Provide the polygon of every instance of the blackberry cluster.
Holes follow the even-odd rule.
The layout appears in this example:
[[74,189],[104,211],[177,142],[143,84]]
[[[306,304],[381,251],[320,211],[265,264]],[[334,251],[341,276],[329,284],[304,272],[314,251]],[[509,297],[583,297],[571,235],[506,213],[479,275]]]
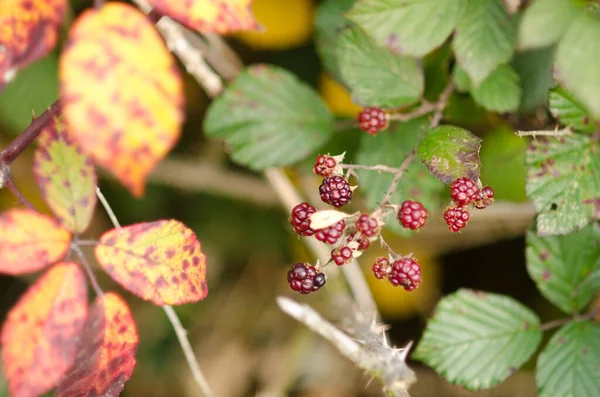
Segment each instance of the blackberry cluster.
[[381,280],[386,278],[387,276],[387,272],[389,268],[389,263],[388,259],[384,257],[379,257],[375,262],[372,267],[372,270],[376,278]]
[[345,227],[345,222],[342,220],[337,223],[327,228],[317,230],[314,235],[316,239],[325,243],[330,244],[335,244],[339,239],[343,235]]
[[359,113],[358,118],[359,128],[364,131],[371,135],[375,135],[379,132],[387,128],[388,124],[388,118],[385,112],[381,108],[375,107],[366,107]]
[[458,232],[466,226],[469,219],[470,219],[470,215],[468,211],[465,207],[449,206],[444,213],[444,218],[449,228],[453,232]]
[[396,260],[390,264],[388,259],[381,257],[376,260],[372,267],[373,275],[378,279],[387,279],[394,286],[402,286],[407,291],[413,291],[421,284],[421,268],[417,261],[410,257],[404,257]]
[[293,208],[290,216],[289,221],[293,229],[298,235],[308,237],[313,235],[315,231],[310,228],[310,216],[316,212],[316,209],[307,202],[302,202]]
[[335,159],[329,155],[319,155],[316,160],[313,169],[314,173],[321,176],[328,177],[332,175],[334,171],[337,164]]
[[467,208],[468,204],[472,204],[474,208],[483,209],[494,203],[494,192],[491,187],[487,186],[480,189],[478,184],[474,181],[466,177],[462,177],[455,180],[450,186],[452,200],[453,204],[444,211],[444,218],[449,228],[453,232],[458,232],[465,227],[470,218],[470,214]]
[[288,271],[287,278],[288,282],[293,290],[301,293],[302,294],[309,294],[318,290],[326,284],[326,275],[318,270],[318,269],[311,265],[306,263],[294,263],[291,270]]
[[336,265],[341,266],[346,264],[350,262],[353,258],[353,252],[351,248],[347,246],[340,246],[332,250],[331,255],[332,259]]
[[355,223],[354,228],[363,235],[367,237],[374,237],[379,233],[381,228],[378,219],[368,214],[361,214]]
[[450,186],[451,192],[451,197],[454,202],[459,206],[465,206],[473,202],[479,198],[480,190],[476,183],[470,179],[465,177],[456,179]]
[[335,175],[336,176],[326,177],[323,181],[319,188],[319,193],[322,201],[337,208],[344,206],[352,199],[352,190],[347,180],[341,176]]
[[357,250],[363,251],[368,249],[370,245],[370,241],[365,235],[361,233],[358,237],[356,237],[358,232],[355,230],[353,230],[348,233],[346,240],[346,244],[352,241],[356,241],[359,245]]
[[404,228],[416,230],[422,227],[425,223],[428,215],[427,211],[421,203],[409,200],[402,202],[399,211],[398,209],[397,218],[398,220]]

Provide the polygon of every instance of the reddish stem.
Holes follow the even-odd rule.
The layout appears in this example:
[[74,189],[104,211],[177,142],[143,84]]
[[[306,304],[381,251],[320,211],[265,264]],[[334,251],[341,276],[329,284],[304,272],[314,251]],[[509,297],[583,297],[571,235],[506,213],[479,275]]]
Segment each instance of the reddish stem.
[[31,202],[20,192],[9,175],[5,182],[5,186],[14,194],[19,201],[20,203],[24,205],[30,209],[35,211],[35,208]]
[[10,165],[39,135],[45,124],[55,116],[60,114],[62,110],[60,99],[55,102],[38,117],[33,119],[30,125],[2,151],[0,153],[0,164],[6,164]]

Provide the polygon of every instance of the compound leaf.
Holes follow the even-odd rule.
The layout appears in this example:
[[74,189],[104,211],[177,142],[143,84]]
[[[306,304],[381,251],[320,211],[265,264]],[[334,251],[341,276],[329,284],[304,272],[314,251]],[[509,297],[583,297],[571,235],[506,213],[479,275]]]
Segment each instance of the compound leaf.
[[183,111],[184,101],[182,81],[174,60],[161,37],[148,18],[132,6],[122,3],[108,3],[99,10],[89,9],[76,20],[69,33],[68,44],[61,56],[59,65],[60,91],[64,101],[64,117],[69,129],[84,150],[88,153],[101,165],[106,168],[137,197],[143,194],[147,176],[157,163],[165,157],[179,137],[184,115]]
[[134,294],[157,305],[172,305],[196,302],[204,298],[208,292],[206,280],[206,261],[199,242],[194,232],[178,221],[172,220],[162,220],[157,222],[135,224],[121,229],[112,229],[102,236],[95,250],[96,257],[101,267],[117,282]]
[[67,133],[65,125],[58,119],[53,119],[46,125],[37,140],[38,147],[34,156],[33,171],[43,196],[51,209],[66,228],[75,233],[81,233],[86,230],[91,220],[96,203],[96,196],[95,192],[97,181],[94,165],[91,160],[80,148],[71,136]]
[[61,263],[54,266],[31,285],[13,308],[9,312],[1,332],[2,359],[11,395],[26,397],[35,397],[45,393],[54,387],[71,366],[75,358],[77,338],[84,324],[87,314],[87,287],[85,276],[76,263]]
[[540,138],[531,141],[527,151],[526,164],[528,171],[526,183],[527,196],[532,199],[537,214],[537,235],[545,235],[566,234],[586,226],[592,219],[596,219],[600,213],[600,160],[598,143],[593,141],[590,137],[582,135],[569,135],[558,138]]
[[97,297],[90,311],[80,336],[77,346],[77,354],[74,364],[58,386],[54,397],[91,396],[117,397],[123,389],[125,383],[131,376],[136,364],[135,354],[138,343],[138,335],[135,323],[129,308],[124,300],[116,294],[111,292]]
[[207,135],[224,139],[232,149],[232,160],[256,170],[263,170],[270,167],[289,165],[301,160],[318,149],[330,139],[333,131],[333,117],[316,92],[289,72],[278,67],[263,65],[254,65],[239,74],[224,93],[211,104],[204,121],[204,128]]
[[71,234],[54,219],[29,209],[16,208],[0,213],[0,273],[15,275],[19,275],[38,271],[63,258],[66,254],[70,246]]
[[489,388],[501,382],[528,360],[538,347],[542,334],[536,314],[512,298],[497,294],[461,289],[441,300],[432,319],[428,323],[421,341],[413,354],[413,358],[420,360],[433,368],[448,381],[471,390],[479,390]]

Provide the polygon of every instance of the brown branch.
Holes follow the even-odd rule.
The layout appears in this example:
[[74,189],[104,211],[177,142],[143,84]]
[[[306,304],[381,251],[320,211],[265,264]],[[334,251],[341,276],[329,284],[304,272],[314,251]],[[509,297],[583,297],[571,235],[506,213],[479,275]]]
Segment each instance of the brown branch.
[[514,133],[519,137],[530,136],[534,137],[541,136],[545,136],[558,138],[563,136],[572,135],[572,130],[568,126],[559,130],[557,126],[554,130],[550,130],[522,131],[518,131]]
[[95,292],[97,296],[103,296],[104,293],[97,280],[91,267],[84,254],[80,248],[76,238],[71,245],[71,250],[73,250],[77,255],[79,257],[80,263],[86,273]]
[[408,168],[413,159],[416,157],[416,147],[408,155],[404,160],[400,167],[395,171],[394,178],[388,189],[388,190],[378,206],[375,211],[379,210],[388,203],[396,189],[399,182],[402,177]]
[[62,109],[61,104],[59,99],[48,108],[37,118],[33,118],[29,126],[3,150],[0,153],[0,164],[10,164],[38,137],[41,131],[48,121],[61,113]]
[[340,164],[341,169],[358,170],[356,169],[363,170],[376,171],[390,173],[395,173],[399,170],[398,169],[384,165],[366,166],[368,165],[345,164]]
[[24,205],[28,208],[32,210],[35,210],[35,208],[31,202],[21,193],[14,183],[12,177],[9,175],[4,184],[15,196],[19,201],[19,203],[23,204]]

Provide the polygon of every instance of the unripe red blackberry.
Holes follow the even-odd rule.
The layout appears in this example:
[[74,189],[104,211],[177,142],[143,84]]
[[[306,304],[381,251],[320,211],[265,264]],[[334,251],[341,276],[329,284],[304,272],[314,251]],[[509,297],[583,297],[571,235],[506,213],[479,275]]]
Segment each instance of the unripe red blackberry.
[[388,279],[392,285],[396,286],[401,285],[407,291],[412,291],[420,285],[421,281],[421,268],[417,261],[409,257],[404,257],[393,262],[391,266],[391,270],[388,275]]
[[444,213],[444,218],[449,228],[453,232],[458,232],[467,225],[468,220],[470,219],[470,215],[468,211],[465,207],[453,207],[451,206],[446,209]]
[[387,258],[383,257],[379,257],[372,266],[372,270],[374,275],[376,278],[381,280],[386,278],[388,273],[389,265],[389,261]]
[[375,107],[366,107],[360,112],[358,116],[359,128],[364,131],[372,135],[375,135],[379,132],[387,128],[388,124],[388,117],[386,113],[381,108]]
[[397,218],[398,220],[404,228],[407,228],[412,230],[416,230],[422,227],[425,223],[428,216],[428,212],[420,202],[410,201],[412,200],[407,200],[402,203],[399,210],[398,209]]
[[339,266],[345,265],[350,262],[353,258],[353,253],[352,249],[347,246],[340,246],[333,249],[331,253],[331,257],[335,264]]
[[294,231],[298,234],[306,237],[311,236],[315,233],[310,227],[310,216],[316,212],[316,209],[306,202],[304,202],[299,204],[292,209],[289,221],[292,226]]
[[319,188],[319,191],[322,201],[335,207],[340,207],[347,204],[352,197],[352,190],[347,180],[341,176],[337,175],[336,176],[326,177],[323,181]]
[[363,251],[369,248],[370,244],[369,240],[366,236],[361,233],[357,240],[356,237],[357,233],[354,229],[353,231],[349,232],[347,237],[346,239],[346,243],[348,243],[352,241],[356,241],[359,245],[357,250]]
[[492,188],[488,186],[486,186],[480,191],[479,195],[479,199],[476,201],[474,203],[475,208],[479,209],[483,209],[490,205],[494,203],[494,194],[495,194]]
[[345,227],[345,222],[342,220],[337,223],[327,228],[316,230],[314,234],[315,238],[320,241],[324,242],[328,244],[335,244],[343,234]]
[[319,155],[316,160],[313,169],[314,173],[322,176],[327,177],[332,175],[337,164],[335,159],[329,155]]
[[291,270],[287,274],[287,279],[290,286],[294,291],[297,291],[303,294],[307,294],[316,291],[326,284],[326,278],[324,273],[320,272],[312,265],[305,263],[294,263]]
[[354,228],[364,236],[371,237],[375,236],[379,233],[381,228],[378,219],[368,214],[361,214],[355,223]]
[[454,202],[459,206],[465,206],[472,202],[476,201],[479,197],[479,188],[475,182],[468,178],[463,177],[457,179],[450,185],[451,193],[451,197]]

